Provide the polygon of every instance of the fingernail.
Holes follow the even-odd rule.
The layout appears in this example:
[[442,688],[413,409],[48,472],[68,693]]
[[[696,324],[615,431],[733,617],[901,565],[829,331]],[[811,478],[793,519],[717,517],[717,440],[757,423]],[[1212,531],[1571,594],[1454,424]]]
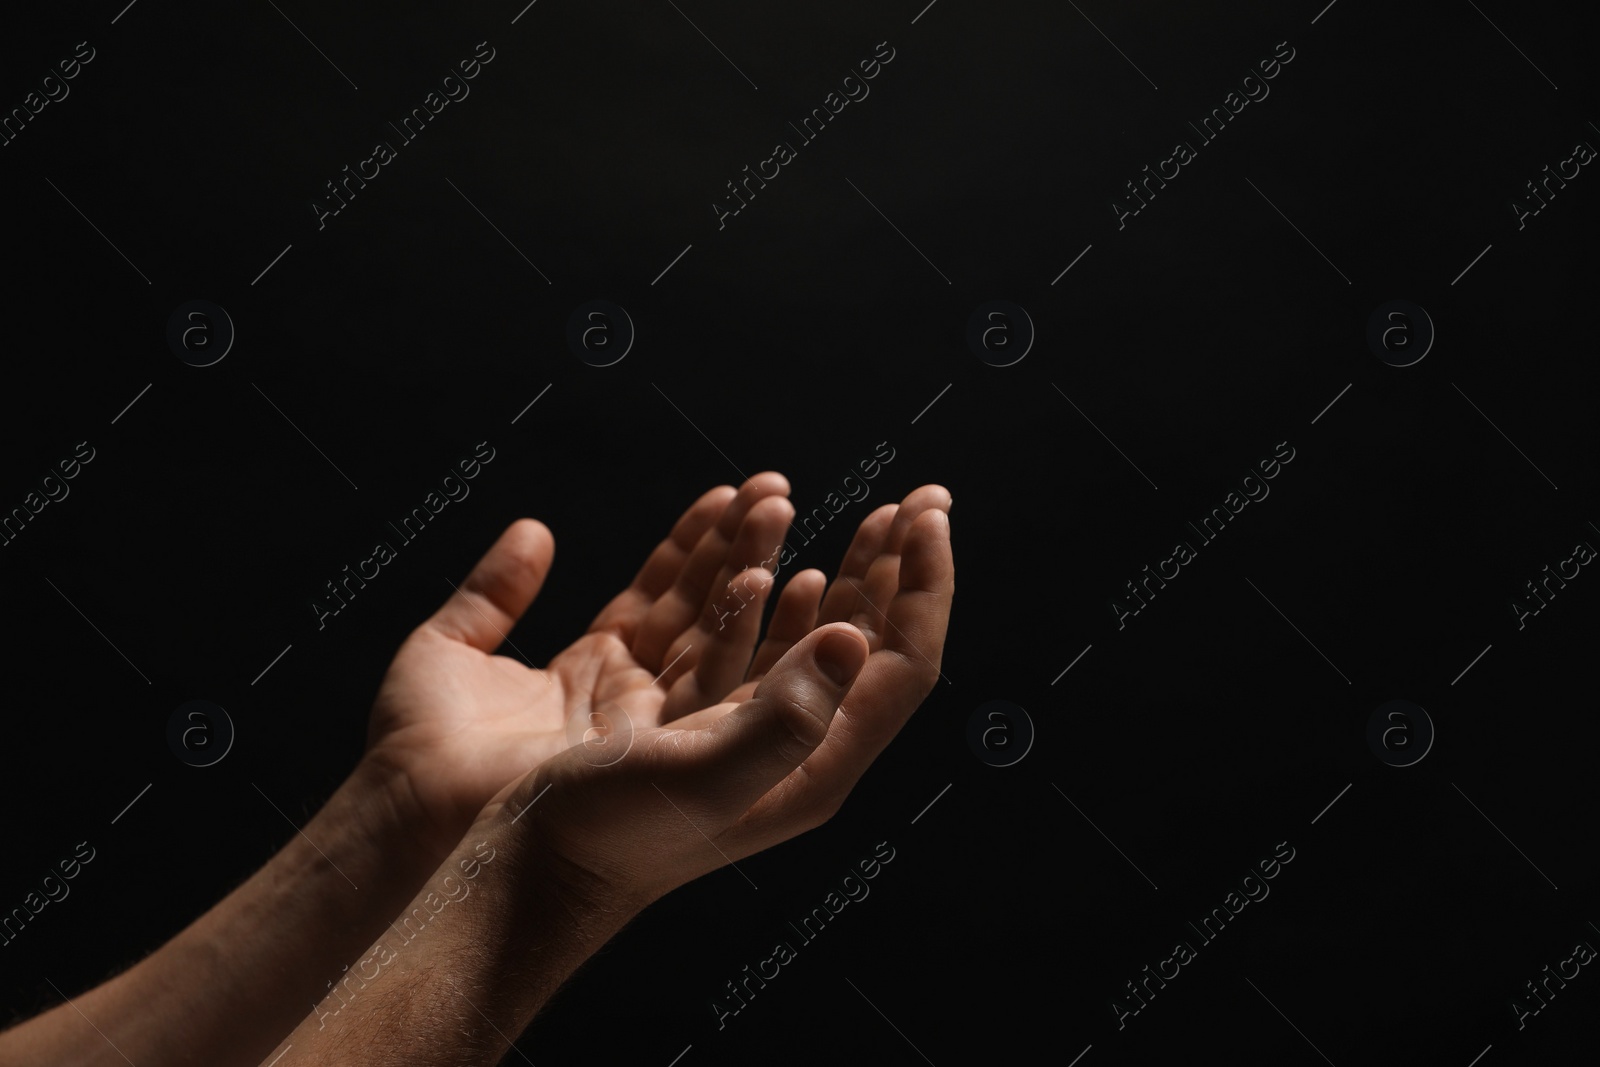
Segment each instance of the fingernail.
[[860,669],[864,662],[860,644],[849,635],[841,632],[833,632],[822,638],[814,654],[817,666],[835,685],[842,686],[849,682]]

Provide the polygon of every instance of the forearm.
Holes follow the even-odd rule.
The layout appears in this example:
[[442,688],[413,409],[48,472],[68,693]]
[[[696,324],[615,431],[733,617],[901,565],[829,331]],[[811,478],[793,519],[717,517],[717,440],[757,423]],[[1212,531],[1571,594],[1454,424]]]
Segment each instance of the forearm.
[[556,873],[557,861],[537,851],[506,814],[481,819],[400,914],[321,1004],[272,1053],[278,1067],[413,1067],[493,1067],[561,984],[640,910]]
[[383,771],[364,761],[307,825],[250,879],[150,956],[114,979],[0,1035],[0,1062],[74,1063],[96,1067],[126,1064],[231,1067],[258,1063],[303,1016],[411,896],[439,859],[406,837],[406,796]]

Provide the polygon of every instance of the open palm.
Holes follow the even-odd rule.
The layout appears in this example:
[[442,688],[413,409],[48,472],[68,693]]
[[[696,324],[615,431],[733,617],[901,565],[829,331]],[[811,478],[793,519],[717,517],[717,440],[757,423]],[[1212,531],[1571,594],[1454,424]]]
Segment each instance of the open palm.
[[380,685],[370,721],[368,754],[406,782],[427,825],[418,829],[438,848],[448,850],[486,802],[504,786],[588,734],[586,751],[622,754],[635,728],[656,725],[722,699],[746,678],[772,576],[757,564],[774,559],[793,515],[787,479],[766,471],[737,489],[722,485],[705,493],[684,513],[628,586],[602,610],[586,633],[539,670],[516,656],[493,654],[535,598],[552,563],[555,541],[544,524],[525,518],[509,527],[440,609],[405,640]]

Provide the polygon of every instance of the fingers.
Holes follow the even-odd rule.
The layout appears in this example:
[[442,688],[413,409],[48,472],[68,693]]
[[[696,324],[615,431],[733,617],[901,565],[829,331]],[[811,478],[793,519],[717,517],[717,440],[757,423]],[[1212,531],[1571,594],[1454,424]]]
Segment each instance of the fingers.
[[865,581],[869,567],[883,549],[900,505],[891,503],[883,505],[873,511],[862,521],[841,563],[833,584],[829,588],[820,606],[818,618],[821,622],[846,621],[851,613],[857,596],[855,585]]
[[702,796],[709,794],[714,807],[727,813],[729,825],[812,754],[829,734],[837,709],[867,662],[869,651],[862,635],[847,624],[835,624],[815,630],[791,648],[763,679],[752,697],[702,730],[686,731],[671,753],[669,771],[680,770]]
[[508,527],[424,626],[490,654],[499,646],[539,592],[553,560],[554,539],[547,527],[536,520],[523,518]]
[[[862,539],[860,545],[853,544],[834,587],[825,599],[821,618],[826,621],[849,621],[864,633],[875,651],[884,644],[885,610],[898,585],[900,554],[910,529],[921,515],[932,508],[948,512],[952,496],[942,485],[924,485],[909,493],[893,515],[886,532],[879,537],[877,530]],[[861,565],[870,544],[876,546],[876,552]],[[852,558],[859,548],[861,553]]]
[[758,682],[794,644],[816,627],[820,603],[827,583],[822,571],[812,568],[791,577],[780,594],[764,640],[757,651],[746,678],[746,682]]
[[[759,634],[764,607],[774,581],[773,575],[764,568],[756,567],[740,572],[723,596],[711,598],[706,609],[716,617],[713,623],[704,617],[690,632],[695,643],[686,646],[697,654],[692,670],[682,671],[675,667],[663,673],[663,679],[676,674],[676,680],[667,683],[669,688],[659,719],[662,724],[722,700],[744,680]],[[690,657],[685,655],[678,662],[683,663]]]
[[[787,499],[789,482],[774,471],[753,476],[740,489],[715,523],[702,534],[668,589],[651,606],[640,625],[631,649],[637,662],[651,670],[661,670],[690,642],[679,642],[700,617],[714,591],[719,595],[736,573],[747,567],[760,564],[775,553],[794,511]],[[678,666],[683,670],[692,665],[693,659]]]
[[800,767],[753,805],[741,822],[736,843],[739,853],[748,854],[794,835],[796,825],[815,826],[831,815],[877,756],[895,736],[938,681],[954,588],[954,570],[947,515],[939,508],[929,508],[920,515],[906,535],[898,568],[898,588],[886,606],[882,646],[871,653],[850,691],[849,708]]
[[[954,571],[948,514],[943,509],[929,508],[911,526],[898,567],[898,586],[884,614],[883,654],[875,666],[871,680],[875,690],[881,687],[884,701],[896,700],[896,711],[904,712],[896,722],[888,715],[881,717],[875,734],[885,745],[938,680],[954,590]],[[917,697],[908,707],[902,698],[916,692]]]
[[714,526],[738,492],[731,486],[721,485],[701,495],[677,521],[668,536],[656,546],[627,589],[615,597],[590,625],[590,632],[611,631],[631,647],[640,624],[655,601],[669,589],[701,537]]
[[[776,567],[778,548],[794,512],[786,498],[770,497],[757,501],[744,520],[694,625],[682,631],[663,654],[665,665],[656,681],[669,691],[658,721],[665,723],[680,715],[724,699],[744,678],[760,634],[760,624]],[[763,558],[768,567],[745,568],[746,579],[736,581],[737,561]],[[695,679],[691,684],[678,685],[686,675]],[[757,583],[751,572],[759,572],[762,576]]]

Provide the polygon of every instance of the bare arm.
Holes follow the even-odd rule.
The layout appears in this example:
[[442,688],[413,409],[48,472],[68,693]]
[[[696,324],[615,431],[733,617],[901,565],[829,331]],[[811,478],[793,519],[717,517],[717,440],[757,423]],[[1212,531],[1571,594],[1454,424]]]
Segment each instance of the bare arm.
[[153,954],[115,978],[0,1035],[0,1063],[68,1063],[90,1067],[125,1067],[126,1063],[218,1067],[256,1064],[326,991],[326,985],[385,925],[385,917],[397,913],[438,860],[436,855],[419,850],[408,834],[395,781],[379,768],[364,762],[309,823],[251,878]]
[[[640,910],[547,855],[506,812],[480,820],[389,927],[378,936],[322,1001],[263,1061],[278,1067],[333,1064],[372,1067],[427,1064],[472,1067],[497,1065],[515,1037],[578,966],[623,927]],[[552,872],[566,869],[569,875],[557,879]]]

